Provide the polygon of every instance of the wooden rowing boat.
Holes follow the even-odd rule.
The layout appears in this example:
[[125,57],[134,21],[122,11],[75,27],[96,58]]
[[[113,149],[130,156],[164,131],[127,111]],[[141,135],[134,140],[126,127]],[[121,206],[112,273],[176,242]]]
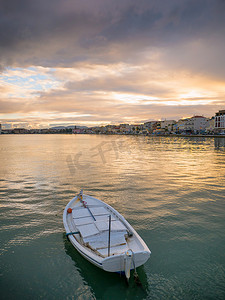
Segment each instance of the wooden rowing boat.
[[86,195],[84,195],[82,191],[70,201],[65,208],[63,216],[63,221],[67,236],[72,244],[81,255],[93,264],[102,269],[109,272],[114,272],[125,273],[127,279],[129,280],[131,269],[135,269],[143,264],[149,259],[151,252],[143,240],[133,228],[125,219],[125,218],[109,205],[102,201],[90,196]]

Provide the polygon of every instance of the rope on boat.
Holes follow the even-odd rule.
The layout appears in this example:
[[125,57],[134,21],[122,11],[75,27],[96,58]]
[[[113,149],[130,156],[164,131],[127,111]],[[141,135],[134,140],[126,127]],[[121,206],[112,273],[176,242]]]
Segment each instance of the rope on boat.
[[95,222],[96,220],[94,216],[87,205],[84,207],[86,207],[94,220]]
[[78,196],[78,199],[76,200],[81,200],[79,201],[83,204],[84,208],[87,208],[90,214],[94,220],[95,222],[96,220],[94,216],[91,211],[87,205],[87,202],[83,200],[83,191],[82,189]]
[[134,258],[134,251],[133,253],[132,249],[130,249],[133,255],[132,254],[132,258],[134,269],[134,275],[133,273],[135,283],[139,286],[142,286],[142,284],[139,277],[137,272],[136,269]]
[[75,234],[79,234],[81,232],[78,231],[76,232],[74,232],[66,233],[66,237],[67,236]]

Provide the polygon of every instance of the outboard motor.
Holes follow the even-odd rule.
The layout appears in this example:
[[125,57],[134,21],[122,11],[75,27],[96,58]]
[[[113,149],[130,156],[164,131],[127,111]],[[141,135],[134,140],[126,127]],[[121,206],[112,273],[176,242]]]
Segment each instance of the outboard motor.
[[125,254],[125,275],[127,279],[127,281],[129,281],[130,275],[130,271],[132,266],[133,254],[132,249],[131,251],[130,249],[126,251]]

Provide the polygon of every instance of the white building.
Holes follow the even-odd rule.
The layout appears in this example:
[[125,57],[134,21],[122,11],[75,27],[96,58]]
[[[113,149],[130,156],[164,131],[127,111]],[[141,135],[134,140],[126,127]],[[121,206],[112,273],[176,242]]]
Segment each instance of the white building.
[[144,125],[145,130],[147,130],[147,132],[151,133],[156,130],[160,130],[161,128],[161,122],[159,121],[148,121],[150,122],[145,122]]
[[162,121],[161,122],[161,129],[163,129],[170,132],[173,131],[173,125],[177,124],[176,123],[176,121],[174,120],[164,120]]
[[225,128],[225,110],[220,110],[220,111],[216,113],[215,118],[215,129],[222,130],[224,130]]
[[180,131],[193,131],[194,129],[194,120],[193,122],[192,118],[188,118],[184,119],[180,119],[177,123],[177,129]]
[[212,117],[212,118],[208,120],[208,123],[206,129],[207,133],[213,133],[215,128],[215,117]]
[[179,120],[177,124],[178,130],[188,132],[194,132],[203,131],[207,128],[209,120],[209,119],[202,116],[192,116],[194,117]]
[[205,130],[208,124],[209,120],[209,119],[202,116],[195,116],[191,118],[194,120],[194,131],[198,131]]

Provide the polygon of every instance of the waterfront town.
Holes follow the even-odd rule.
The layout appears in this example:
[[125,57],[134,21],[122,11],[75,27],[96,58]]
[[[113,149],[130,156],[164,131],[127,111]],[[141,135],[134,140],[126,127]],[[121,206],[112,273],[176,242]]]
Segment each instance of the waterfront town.
[[62,126],[39,129],[13,128],[4,128],[0,123],[0,134],[55,134],[59,133],[76,134],[113,134],[136,135],[196,135],[225,135],[225,110],[221,110],[216,112],[214,117],[208,118],[201,116],[195,116],[188,118],[181,119],[177,121],[173,120],[149,121],[144,123],[138,124],[129,124],[109,125],[92,127],[80,126]]

